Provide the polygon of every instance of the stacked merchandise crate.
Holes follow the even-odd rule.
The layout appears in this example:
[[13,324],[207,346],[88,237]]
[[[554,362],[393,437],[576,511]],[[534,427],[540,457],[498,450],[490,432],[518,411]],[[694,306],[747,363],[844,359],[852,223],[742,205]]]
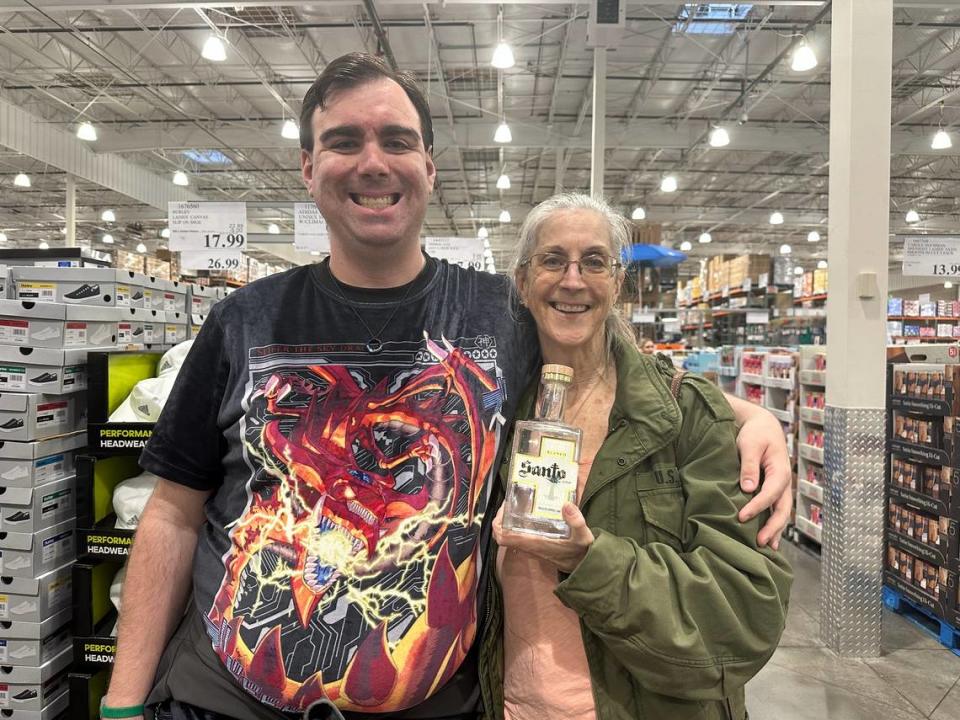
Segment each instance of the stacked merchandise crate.
[[800,387],[798,473],[795,526],[802,534],[817,543],[821,543],[824,498],[823,494],[825,481],[823,452],[826,366],[826,349],[822,346],[800,346]]
[[892,347],[888,352],[887,395],[888,424],[886,556],[884,602],[895,609],[905,604],[938,621],[941,640],[953,648],[960,644],[960,600],[958,594],[960,515],[960,426],[960,369],[957,345],[930,346],[918,351]]

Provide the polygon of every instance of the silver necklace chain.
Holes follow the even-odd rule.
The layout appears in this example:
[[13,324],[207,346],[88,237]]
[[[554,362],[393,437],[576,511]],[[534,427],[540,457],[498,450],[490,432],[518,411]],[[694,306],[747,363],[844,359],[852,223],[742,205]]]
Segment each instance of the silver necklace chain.
[[416,282],[416,278],[408,284],[403,295],[396,304],[387,319],[375,334],[352,302],[347,299],[339,282],[334,275],[328,268],[329,275],[340,298],[351,311],[368,333],[369,339],[365,344],[366,351],[371,354],[379,354],[383,349],[384,344],[381,338],[383,331],[387,328],[406,299]]

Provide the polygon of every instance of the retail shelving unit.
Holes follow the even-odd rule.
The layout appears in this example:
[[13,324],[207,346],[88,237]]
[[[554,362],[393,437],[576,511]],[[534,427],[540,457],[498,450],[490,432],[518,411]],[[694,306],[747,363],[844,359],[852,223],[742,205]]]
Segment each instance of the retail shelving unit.
[[721,390],[730,394],[736,394],[737,386],[737,379],[739,372],[740,348],[732,345],[726,345],[721,347],[719,352],[718,377],[718,385]]
[[797,415],[796,409],[797,399],[797,354],[791,351],[781,350],[770,350],[765,354],[763,364],[764,406],[781,422],[791,459],[792,464],[796,462],[796,453]]
[[960,340],[960,301],[929,301],[913,300],[894,297],[888,299],[887,329],[889,341],[893,344],[914,344],[926,342],[955,342]]
[[801,346],[799,381],[800,385],[798,473],[796,507],[796,527],[803,534],[817,543],[821,542],[824,500],[823,493],[824,483],[823,438],[825,398],[826,350],[825,346]]
[[739,374],[737,378],[737,395],[749,401],[759,405],[764,405],[764,389],[763,368],[766,351],[753,349],[743,348],[740,353],[739,362]]

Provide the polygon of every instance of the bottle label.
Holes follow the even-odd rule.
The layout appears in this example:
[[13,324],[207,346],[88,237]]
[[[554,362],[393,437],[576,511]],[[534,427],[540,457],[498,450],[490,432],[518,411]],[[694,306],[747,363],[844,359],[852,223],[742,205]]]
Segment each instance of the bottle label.
[[565,502],[574,501],[576,497],[578,466],[574,459],[576,450],[575,443],[569,441],[552,438],[543,438],[541,442],[541,451],[539,456],[523,454],[516,454],[512,467],[512,482],[531,489],[533,496],[529,516],[540,519],[553,521],[562,520],[562,508]]

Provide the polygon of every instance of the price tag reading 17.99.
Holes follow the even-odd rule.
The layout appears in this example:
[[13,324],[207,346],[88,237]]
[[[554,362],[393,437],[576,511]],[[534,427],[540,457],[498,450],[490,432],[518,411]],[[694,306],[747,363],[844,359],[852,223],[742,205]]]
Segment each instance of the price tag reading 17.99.
[[960,264],[934,264],[932,267],[932,275],[949,275],[953,276],[960,275]]
[[245,242],[245,235],[242,232],[238,233],[208,233],[204,234],[205,247],[211,249],[243,249]]

